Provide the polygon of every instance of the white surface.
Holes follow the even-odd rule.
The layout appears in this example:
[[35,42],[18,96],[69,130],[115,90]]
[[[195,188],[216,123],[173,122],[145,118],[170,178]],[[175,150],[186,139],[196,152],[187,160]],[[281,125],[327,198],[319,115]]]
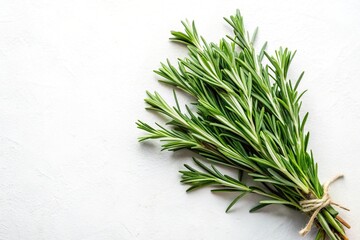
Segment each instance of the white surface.
[[135,127],[135,120],[141,119],[151,123],[159,121],[158,117],[144,110],[145,90],[158,90],[166,99],[171,99],[171,90],[157,82],[152,70],[158,68],[160,61],[186,55],[185,49],[168,41],[169,30],[181,30],[180,20],[187,18],[196,20],[200,33],[214,42],[230,30],[221,18],[234,13],[236,8],[240,8],[249,29],[260,26],[259,44],[267,39],[271,50],[281,45],[298,50],[291,72],[294,76],[306,69],[302,89],[310,89],[304,98],[303,109],[311,112],[307,126],[311,133],[311,145],[320,168],[320,178],[324,181],[341,172],[347,176],[330,187],[334,199],[353,210],[340,214],[354,226],[348,233],[350,239],[360,239],[359,204],[360,88],[360,6],[359,1],[197,1],[192,0],[172,1],[76,0],[48,1],[2,0],[0,11],[0,234],[0,239],[103,239],[161,239],[207,239],[300,239],[296,232],[305,224],[306,218],[283,207],[270,207],[256,214],[249,214],[248,210],[258,198],[246,197],[228,214],[223,213],[232,196],[211,194],[207,189],[185,194],[186,187],[179,184],[178,170],[189,157],[186,153],[159,152],[159,143],[138,144],[136,138],[143,133]]

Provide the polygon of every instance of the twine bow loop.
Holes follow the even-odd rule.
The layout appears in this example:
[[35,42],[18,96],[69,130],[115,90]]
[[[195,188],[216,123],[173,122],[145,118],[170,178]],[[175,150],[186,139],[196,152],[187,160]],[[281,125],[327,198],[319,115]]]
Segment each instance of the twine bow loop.
[[302,236],[304,236],[310,231],[315,219],[321,210],[325,207],[331,204],[339,207],[345,210],[349,211],[349,209],[338,204],[332,201],[328,191],[329,189],[330,184],[337,180],[338,179],[343,177],[344,176],[340,174],[335,176],[335,177],[328,181],[323,185],[323,194],[322,198],[318,199],[318,198],[309,199],[300,201],[299,203],[301,207],[301,211],[306,213],[311,212],[313,212],[309,221],[307,224],[299,233]]

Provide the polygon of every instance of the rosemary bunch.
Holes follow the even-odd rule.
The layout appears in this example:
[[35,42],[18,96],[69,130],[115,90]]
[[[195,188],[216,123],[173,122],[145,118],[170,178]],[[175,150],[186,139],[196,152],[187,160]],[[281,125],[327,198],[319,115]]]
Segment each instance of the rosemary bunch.
[[[258,53],[254,48],[257,29],[251,37],[244,27],[243,19],[238,10],[235,15],[226,20],[233,29],[235,36],[220,40],[219,44],[209,43],[197,33],[194,23],[182,22],[185,28],[184,32],[171,31],[171,40],[185,44],[189,52],[188,57],[178,60],[177,68],[168,61],[161,64],[161,68],[155,72],[162,77],[161,82],[171,85],[195,97],[196,112],[186,106],[186,111],[181,110],[174,90],[176,106],[171,106],[157,93],[146,92],[148,96],[145,100],[149,105],[148,109],[164,114],[170,119],[166,128],[158,124],[155,128],[141,121],[136,122],[138,127],[148,133],[138,139],[142,141],[152,139],[161,139],[163,149],[173,151],[187,148],[203,157],[193,159],[197,168],[185,165],[186,170],[180,171],[183,183],[191,185],[188,191],[211,185],[214,191],[237,192],[238,196],[229,205],[226,212],[242,197],[250,192],[265,197],[250,212],[254,211],[271,204],[281,204],[313,216],[318,232],[316,239],[347,239],[343,226],[348,224],[339,217],[330,199],[324,199],[328,196],[327,189],[319,181],[317,164],[314,162],[312,152],[308,150],[309,134],[304,128],[308,115],[300,117],[301,98],[304,93],[297,90],[304,73],[294,83],[287,78],[288,70],[295,53],[281,47],[271,56],[266,51],[266,42]],[[213,165],[224,165],[238,170],[240,178],[236,178],[223,174]],[[260,183],[255,186],[245,183],[242,178],[243,173],[249,175],[254,181]],[[302,236],[307,233],[308,229],[303,231]]]

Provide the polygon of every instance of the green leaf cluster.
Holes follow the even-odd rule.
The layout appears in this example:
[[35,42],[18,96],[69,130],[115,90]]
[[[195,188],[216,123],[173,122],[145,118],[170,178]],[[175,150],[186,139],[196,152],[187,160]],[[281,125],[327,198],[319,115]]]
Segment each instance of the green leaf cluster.
[[[305,199],[322,197],[323,189],[318,177],[318,168],[312,153],[308,148],[309,134],[305,129],[308,112],[301,118],[300,111],[304,92],[299,92],[298,88],[304,73],[293,82],[288,77],[289,68],[295,54],[288,49],[280,48],[272,55],[266,52],[266,42],[257,53],[254,47],[257,30],[251,35],[245,30],[243,19],[238,10],[235,15],[224,19],[233,29],[234,35],[220,40],[218,44],[208,42],[198,34],[194,22],[182,22],[185,32],[172,31],[172,40],[186,45],[188,50],[188,57],[181,59],[174,65],[167,61],[155,72],[161,77],[161,81],[189,94],[195,98],[195,111],[185,105],[185,110],[181,110],[174,89],[175,106],[171,106],[157,93],[146,92],[148,96],[145,100],[149,109],[166,115],[169,119],[166,128],[158,124],[155,128],[141,121],[137,122],[138,127],[148,133],[138,140],[159,139],[163,142],[162,149],[173,151],[189,149],[203,157],[194,160],[198,170],[185,164],[186,170],[180,171],[183,183],[190,185],[189,191],[206,186],[214,186],[214,191],[237,192],[238,196],[229,205],[226,212],[247,193],[259,194],[265,198],[250,211],[252,212],[271,204],[281,204],[302,211],[299,202]],[[342,239],[346,237],[341,224],[336,218],[337,212],[330,206],[321,211],[317,218],[317,224],[319,228],[317,239],[324,239],[327,235],[332,239]],[[221,173],[213,164],[226,166],[239,170],[241,177],[244,172],[260,185],[250,187],[240,178],[236,179]],[[204,161],[212,163],[209,167]]]

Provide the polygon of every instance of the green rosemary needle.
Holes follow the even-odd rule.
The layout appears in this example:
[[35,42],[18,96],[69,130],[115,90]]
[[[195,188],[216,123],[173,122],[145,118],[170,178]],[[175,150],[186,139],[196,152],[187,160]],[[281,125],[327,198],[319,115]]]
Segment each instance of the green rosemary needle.
[[[145,100],[149,105],[148,109],[164,114],[170,119],[166,128],[158,124],[156,129],[141,121],[136,122],[138,127],[148,133],[138,140],[160,139],[164,142],[163,149],[173,151],[188,149],[202,156],[193,160],[197,168],[185,164],[185,170],[181,170],[182,183],[190,185],[189,191],[206,186],[212,186],[214,191],[237,192],[238,196],[228,206],[227,211],[246,194],[251,193],[265,197],[249,212],[254,212],[270,204],[281,204],[312,216],[306,228],[301,231],[301,235],[307,234],[313,223],[318,227],[317,239],[347,239],[343,226],[349,227],[333,207],[333,203],[327,191],[329,182],[324,186],[319,182],[317,165],[314,161],[312,152],[308,150],[309,134],[304,128],[308,115],[300,117],[301,99],[304,92],[299,93],[298,89],[303,73],[294,83],[287,78],[288,70],[295,53],[281,47],[271,56],[266,50],[266,42],[258,53],[254,47],[257,29],[252,36],[245,30],[242,15],[238,12],[225,21],[233,28],[234,36],[219,40],[219,44],[209,43],[198,34],[194,23],[182,22],[185,32],[172,31],[172,40],[186,45],[188,49],[188,57],[179,60],[176,67],[168,61],[155,71],[161,78],[161,82],[171,85],[187,93],[195,98],[196,112],[186,106],[186,111],[181,110],[174,90],[176,106],[171,106],[157,93],[146,92],[148,96]],[[214,165],[224,165],[238,170],[241,176],[245,173],[258,183],[256,186],[248,185],[241,177],[235,178],[222,173]]]

